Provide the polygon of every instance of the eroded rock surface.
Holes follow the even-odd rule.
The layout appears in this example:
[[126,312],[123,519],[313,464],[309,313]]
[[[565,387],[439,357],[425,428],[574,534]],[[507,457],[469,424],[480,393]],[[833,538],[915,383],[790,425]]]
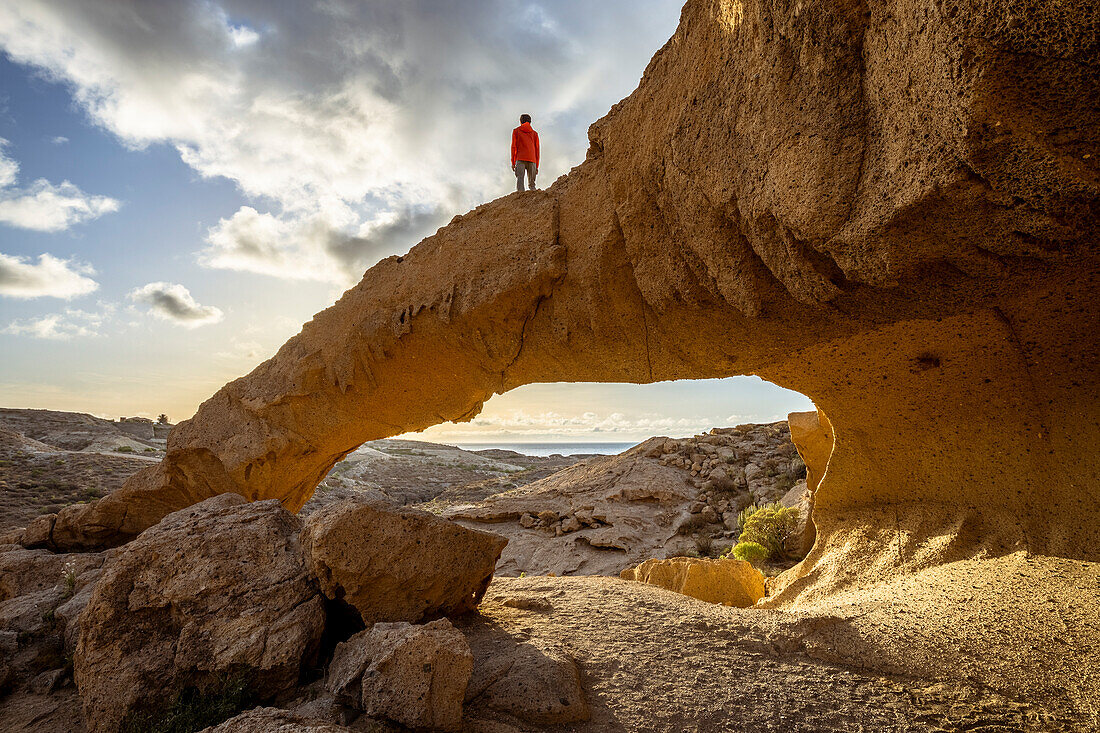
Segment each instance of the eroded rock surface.
[[301,522],[274,501],[248,503],[241,496],[226,494],[175,513],[123,549],[107,564],[80,619],[81,631],[73,668],[91,733],[115,733],[130,716],[163,714],[175,693],[188,687],[207,693],[233,675],[243,675],[259,697],[270,697],[296,683],[304,660],[316,651],[324,624],[324,601],[307,571],[298,541]]
[[370,716],[388,718],[411,728],[456,731],[461,728],[464,701],[473,666],[473,657],[465,637],[445,618],[418,626],[403,622],[376,624],[338,645],[329,672],[327,683],[329,690]]
[[620,577],[625,580],[637,581],[654,585],[702,600],[727,606],[750,607],[764,596],[765,589],[764,576],[747,562],[735,559],[673,558],[664,560],[651,559],[633,568],[622,571]]
[[637,90],[591,127],[588,158],[547,191],[510,195],[459,217],[401,257],[387,258],[254,372],[225,386],[171,434],[166,459],[99,503],[60,511],[51,536],[61,546],[89,547],[126,541],[175,509],[226,491],[298,509],[331,466],[363,441],[475,416],[489,396],[531,382],[586,381],[636,382],[756,374],[810,396],[832,422],[836,444],[815,496],[816,545],[771,602],[795,605],[950,563],[1018,554],[1096,561],[1100,553],[1100,345],[1100,249],[1097,244],[1100,191],[1100,6],[1088,0],[1018,5],[967,0],[802,4],[689,0],[675,35],[650,63]]
[[382,621],[416,622],[441,615],[459,615],[474,610],[493,577],[494,567],[507,540],[495,534],[469,529],[419,510],[396,508],[354,499],[320,509],[309,517],[302,532],[301,543],[307,565],[327,597],[342,600],[356,609],[366,624]]

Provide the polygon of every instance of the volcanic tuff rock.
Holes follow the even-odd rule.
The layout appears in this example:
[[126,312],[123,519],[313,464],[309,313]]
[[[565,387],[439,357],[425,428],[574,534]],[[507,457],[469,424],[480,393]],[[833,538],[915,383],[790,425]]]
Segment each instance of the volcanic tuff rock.
[[727,606],[750,607],[764,596],[765,589],[764,576],[747,562],[735,559],[673,558],[664,560],[651,559],[634,568],[623,570],[619,577],[625,580],[631,580],[651,584],[702,600]]
[[80,618],[81,632],[75,655],[74,674],[82,696],[89,730],[95,733],[114,733],[129,715],[162,714],[175,693],[189,686],[208,693],[227,676],[244,674],[259,697],[269,697],[295,684],[304,661],[317,650],[325,620],[323,600],[307,573],[298,541],[301,522],[274,501],[248,503],[235,494],[226,494],[172,514],[119,552],[108,564]]
[[[546,191],[510,195],[457,218],[402,257],[387,258],[252,373],[225,386],[170,435],[166,458],[99,503],[63,509],[53,528],[54,543],[93,546],[126,541],[175,509],[227,491],[299,508],[332,464],[364,441],[474,416],[489,396],[531,382],[585,381],[638,382],[754,374],[805,394],[829,417],[835,438],[827,469],[813,497],[817,542],[805,560],[782,576],[766,604],[797,608],[861,590],[920,593],[904,581],[941,582],[959,567],[996,574],[1015,636],[1027,636],[1030,591],[1016,587],[996,569],[1021,556],[1057,563],[1100,559],[1100,248],[1100,5],[1092,0],[993,2],[985,0],[827,0],[813,5],[755,0],[688,0],[675,35],[654,57],[636,90],[590,128],[588,158]],[[1034,693],[1047,673],[1029,656],[1016,671]],[[951,624],[970,647],[985,631],[976,624]],[[892,632],[867,628],[882,646],[894,643]]]
[[[58,519],[54,538],[83,546],[124,541],[175,509],[224,491],[280,500],[291,511],[301,506],[332,464],[364,441],[474,416],[491,395],[531,382],[600,380],[640,382],[753,373],[809,395],[831,420],[837,437],[828,472],[816,495],[817,548],[791,577],[791,590],[840,587],[857,579],[842,561],[859,526],[907,526],[901,558],[884,544],[881,563],[862,563],[861,582],[956,558],[1011,552],[1016,549],[1094,559],[1100,546],[1100,454],[1100,343],[1094,338],[1100,313],[1100,248],[1096,247],[1100,196],[1100,6],[1087,0],[1024,6],[975,0],[818,3],[810,13],[799,4],[689,0],[675,35],[650,63],[637,90],[591,127],[588,159],[545,192],[512,194],[460,217],[402,257],[388,257],[253,373],[226,386],[170,434],[167,458],[95,505],[66,508]],[[973,529],[924,553],[924,542],[964,524]]]
[[329,689],[369,715],[388,718],[409,727],[456,731],[461,727],[463,702],[473,666],[473,657],[465,637],[445,618],[415,627],[407,622],[379,623],[355,635],[337,647],[329,673]]
[[[472,618],[464,628],[474,659],[473,673],[466,692],[466,702],[471,719],[490,718],[503,714],[517,718],[528,725],[551,726],[588,721],[591,717],[591,709],[586,698],[579,668],[573,658],[560,647],[545,639],[530,643],[505,632],[502,628],[481,618]],[[522,603],[515,606],[539,610],[538,603]]]
[[458,615],[475,609],[492,578],[494,567],[507,540],[495,534],[469,529],[422,511],[388,507],[353,499],[316,510],[308,519],[300,537],[306,564],[328,598],[344,600],[357,610],[366,624],[382,621],[418,621],[440,615]]

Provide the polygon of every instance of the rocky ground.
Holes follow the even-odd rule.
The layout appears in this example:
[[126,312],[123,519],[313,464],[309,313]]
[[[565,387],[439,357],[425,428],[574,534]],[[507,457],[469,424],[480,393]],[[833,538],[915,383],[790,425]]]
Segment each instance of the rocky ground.
[[[159,460],[164,451],[149,442],[138,441],[123,433],[113,433],[104,428],[91,437],[80,426],[79,418],[90,417],[68,413],[49,413],[42,422],[51,425],[49,430],[35,429],[33,420],[12,420],[12,410],[1,410],[0,415],[0,532],[24,526],[36,516],[57,511],[64,506],[94,500],[118,488],[129,476]],[[78,418],[65,426],[57,417],[68,415]],[[44,413],[48,411],[17,411],[24,413]],[[110,421],[98,421],[109,426]]]
[[[0,532],[26,526],[35,516],[56,512],[67,505],[90,502],[119,488],[127,478],[163,457],[166,437],[154,438],[151,423],[125,424],[80,413],[0,408]],[[380,440],[365,444],[333,468],[302,512],[307,515],[320,506],[363,493],[376,495],[399,505],[426,502],[447,491],[480,498],[536,481],[591,455],[536,457],[500,450],[469,451],[424,441]]]
[[[375,441],[347,457],[297,518],[270,502],[247,504],[228,494],[170,516],[129,544],[106,552],[65,554],[0,545],[0,730],[69,733],[196,730],[251,708],[210,733],[444,730],[478,733],[685,731],[1082,731],[1099,724],[1100,574],[1096,564],[1026,555],[954,562],[783,608],[732,608],[614,577],[549,577],[545,574],[609,575],[648,557],[715,554],[736,540],[736,511],[752,502],[806,503],[805,471],[785,423],[719,429],[687,439],[654,438],[618,456],[531,458],[504,451],[470,451],[414,441]],[[40,486],[69,470],[74,488],[118,486],[122,475],[92,478],[99,468],[123,474],[147,465],[147,459],[107,452],[62,449],[6,430],[6,481],[40,468]],[[474,614],[464,612],[495,563],[497,576]],[[175,729],[133,712],[151,704],[156,716],[173,710]],[[256,673],[245,693],[232,687],[242,667]],[[41,437],[74,446],[58,428]]]
[[509,538],[497,574],[614,575],[647,559],[680,556],[717,556],[731,547],[739,537],[738,513],[747,506],[780,501],[796,506],[804,502],[806,467],[795,450],[786,421],[772,424],[717,428],[707,434],[681,439],[653,438],[617,456],[594,457],[522,487],[481,498],[461,489],[448,491],[424,506],[466,526],[490,530]]

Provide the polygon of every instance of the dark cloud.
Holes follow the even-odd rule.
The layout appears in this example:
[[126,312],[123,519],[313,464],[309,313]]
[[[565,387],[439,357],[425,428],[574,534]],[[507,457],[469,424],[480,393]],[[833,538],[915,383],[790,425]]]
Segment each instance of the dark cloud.
[[136,303],[148,305],[152,313],[158,317],[191,328],[218,322],[222,320],[223,314],[221,310],[212,306],[203,306],[196,302],[186,287],[179,284],[163,282],[154,282],[132,291],[129,298]]

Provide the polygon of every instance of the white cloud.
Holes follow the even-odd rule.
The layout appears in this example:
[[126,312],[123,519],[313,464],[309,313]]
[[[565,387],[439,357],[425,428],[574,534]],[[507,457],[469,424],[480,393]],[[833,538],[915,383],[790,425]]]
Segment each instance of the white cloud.
[[0,192],[0,223],[32,230],[52,232],[65,230],[72,226],[118,210],[120,204],[117,200],[104,196],[88,195],[67,180],[56,186],[43,179],[39,179],[25,189],[11,189]]
[[128,297],[136,303],[147,305],[156,317],[189,328],[194,328],[219,322],[223,319],[224,315],[219,308],[212,306],[204,306],[195,301],[187,288],[180,284],[164,282],[154,282],[133,290]]
[[62,136],[55,136],[51,138],[50,142],[55,145],[61,145],[66,144],[70,141],[68,137]]
[[99,286],[90,276],[96,273],[90,266],[70,260],[59,259],[47,253],[40,255],[37,265],[23,257],[0,254],[0,295],[16,298],[54,297],[68,299],[95,291]]
[[72,226],[118,210],[120,203],[110,197],[87,194],[68,180],[56,185],[44,179],[38,179],[25,189],[15,187],[19,169],[18,163],[9,157],[4,150],[8,142],[0,138],[0,223],[32,230],[52,232],[65,230]]
[[0,189],[14,185],[18,176],[19,167],[18,163],[3,153],[3,146],[7,144],[6,140],[0,139]]
[[11,335],[24,335],[47,340],[67,340],[77,337],[87,337],[97,335],[109,309],[102,313],[93,313],[76,309],[67,309],[63,312],[11,323],[0,332]]
[[713,420],[704,416],[674,417],[648,414],[631,416],[618,412],[603,415],[589,411],[577,414],[564,414],[556,412],[529,413],[522,410],[515,410],[502,414],[477,416],[469,424],[475,431],[491,434],[536,435],[549,433],[566,436],[575,436],[599,434],[616,435],[627,435],[642,434],[649,435],[668,434],[683,435],[705,431],[712,427]]
[[[531,112],[544,139],[541,178],[545,186],[584,157],[587,125],[633,88],[649,57],[673,31],[681,0],[558,1],[501,0],[467,3],[421,0],[394,3],[330,0],[314,3],[207,2],[25,0],[0,4],[0,46],[17,62],[35,65],[65,84],[93,120],[136,148],[158,141],[174,144],[184,162],[204,176],[226,176],[257,201],[215,227],[202,258],[207,264],[286,277],[301,276],[344,283],[380,256],[413,245],[424,227],[409,226],[380,246],[375,231],[387,221],[434,213],[438,221],[512,189],[507,164],[508,136],[520,112]],[[264,226],[274,238],[258,253],[245,235]],[[290,260],[304,262],[303,270],[285,266]]]

